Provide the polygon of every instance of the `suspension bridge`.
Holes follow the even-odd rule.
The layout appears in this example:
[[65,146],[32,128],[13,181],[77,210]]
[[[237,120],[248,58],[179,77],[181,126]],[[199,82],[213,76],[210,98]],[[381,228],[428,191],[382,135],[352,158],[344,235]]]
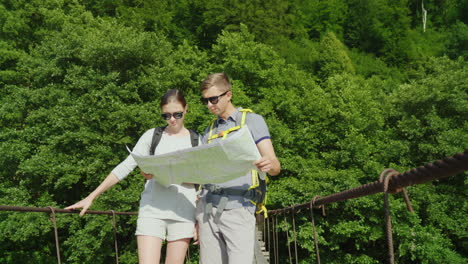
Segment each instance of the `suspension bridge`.
[[[395,263],[391,216],[390,212],[389,195],[402,192],[406,202],[408,211],[413,212],[412,206],[405,188],[412,185],[419,184],[459,174],[468,170],[468,150],[410,170],[402,173],[392,169],[387,169],[382,172],[378,180],[364,185],[323,197],[316,196],[309,202],[275,210],[269,210],[269,218],[257,218],[258,225],[255,263],[271,263],[278,264],[280,260],[279,252],[280,247],[287,247],[289,263],[299,264],[297,244],[296,219],[297,213],[302,210],[310,210],[310,219],[314,239],[316,263],[321,263],[320,252],[315,225],[314,209],[321,209],[325,216],[325,205],[331,203],[362,197],[379,193],[383,193],[383,202],[385,210],[384,218],[388,253],[388,263],[393,264]],[[55,208],[50,206],[42,208],[5,205],[0,205],[0,211],[19,212],[33,212],[50,214],[50,219],[53,224],[57,263],[62,264],[60,251],[59,230],[57,226],[56,214],[76,214],[80,211]],[[125,212],[88,210],[87,214],[109,215],[112,219],[114,239],[115,263],[119,264],[119,248],[116,215],[137,215],[137,212]],[[278,220],[282,216],[286,221],[288,213],[292,226],[292,232],[291,237],[286,231],[287,241],[280,246]],[[190,263],[190,252],[188,252],[186,260]],[[294,243],[289,243],[290,239]]]

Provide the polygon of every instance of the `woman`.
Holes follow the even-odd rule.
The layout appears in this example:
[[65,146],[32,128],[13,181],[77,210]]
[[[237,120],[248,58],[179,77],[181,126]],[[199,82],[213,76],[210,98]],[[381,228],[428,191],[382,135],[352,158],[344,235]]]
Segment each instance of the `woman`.
[[[163,240],[168,239],[165,263],[183,263],[190,240],[194,235],[194,218],[196,191],[193,184],[183,184],[179,185],[173,184],[167,187],[160,184],[154,179],[153,175],[142,172],[147,180],[141,198],[136,231],[139,259],[139,263],[159,263]],[[186,148],[192,147],[191,139],[189,130],[184,127],[184,118],[187,112],[187,104],[181,92],[175,89],[171,89],[161,99],[160,105],[163,118],[167,123],[154,153],[158,155]],[[64,209],[75,209],[82,208],[80,216],[84,215],[87,210],[98,196],[128,175],[137,165],[130,154],[126,159],[117,166],[95,190],[84,199]],[[149,155],[153,135],[155,128],[147,131],[141,136],[133,150],[134,153],[141,155]]]

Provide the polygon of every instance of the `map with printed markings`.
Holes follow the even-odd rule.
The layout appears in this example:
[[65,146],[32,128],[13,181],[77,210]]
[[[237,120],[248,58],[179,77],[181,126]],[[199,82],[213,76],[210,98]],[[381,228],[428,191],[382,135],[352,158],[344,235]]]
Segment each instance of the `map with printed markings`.
[[212,143],[160,155],[148,156],[140,156],[128,150],[142,171],[153,175],[158,182],[166,186],[171,184],[192,183],[202,184],[213,183],[213,184],[226,182],[244,175],[249,171],[256,168],[253,164],[254,161],[259,160],[261,156],[247,126],[245,126],[234,133],[230,133],[225,139],[216,141]]

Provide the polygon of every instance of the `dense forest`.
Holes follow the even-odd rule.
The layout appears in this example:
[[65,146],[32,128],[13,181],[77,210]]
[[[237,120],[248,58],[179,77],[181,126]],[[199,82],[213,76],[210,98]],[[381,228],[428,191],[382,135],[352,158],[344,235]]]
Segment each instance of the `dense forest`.
[[[0,0],[0,205],[64,208],[81,199],[94,189],[117,164],[127,156],[125,145],[132,146],[145,130],[164,124],[159,117],[159,97],[169,89],[176,88],[185,91],[189,105],[186,125],[201,132],[213,118],[200,102],[199,84],[208,73],[224,71],[232,78],[235,105],[249,108],[264,116],[269,126],[274,146],[283,171],[269,183],[269,209],[280,208],[309,201],[317,195],[324,196],[374,181],[385,168],[393,168],[401,172],[465,150],[468,146],[468,0],[251,0],[179,0]],[[407,188],[416,213],[408,213],[400,194],[391,197],[396,263],[465,263],[468,256],[467,172],[449,178]],[[381,194],[327,205],[327,216],[316,215],[321,258],[323,263],[386,263],[387,255]],[[56,263],[53,227],[47,214],[0,212],[0,263]],[[111,217],[100,215],[59,214],[57,218],[62,259],[66,263],[113,263],[115,257]],[[91,209],[136,212],[144,182],[143,178],[136,169],[130,176],[97,199]],[[118,216],[118,231],[120,263],[136,263],[135,216]],[[308,211],[297,215],[299,263],[315,263],[315,250]],[[282,239],[283,262],[288,263],[286,241]],[[280,222],[282,230],[291,229],[290,223]],[[191,262],[197,263],[195,250],[193,246]]]

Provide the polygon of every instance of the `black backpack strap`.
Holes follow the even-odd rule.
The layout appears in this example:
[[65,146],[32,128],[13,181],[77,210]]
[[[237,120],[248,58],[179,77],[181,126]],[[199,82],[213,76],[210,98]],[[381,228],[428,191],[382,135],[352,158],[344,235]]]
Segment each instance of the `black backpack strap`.
[[152,139],[149,153],[151,154],[149,155],[154,155],[155,151],[156,148],[160,141],[162,137],[162,134],[164,130],[167,126],[163,126],[165,127],[156,127],[154,130],[154,131]]
[[[150,148],[150,155],[154,155],[155,151],[156,148],[160,141],[162,137],[162,134],[164,130],[167,126],[163,126],[165,127],[156,127],[154,130]],[[196,132],[190,129],[189,130],[192,147],[194,147],[198,146],[199,142],[199,134]]]
[[194,147],[198,146],[199,142],[199,134],[193,130],[189,129],[191,142],[192,146],[193,147]]
[[[191,142],[193,148],[199,145],[199,136],[200,136],[196,131],[189,129]],[[200,187],[200,184],[194,184],[195,188],[195,191],[198,191]]]

